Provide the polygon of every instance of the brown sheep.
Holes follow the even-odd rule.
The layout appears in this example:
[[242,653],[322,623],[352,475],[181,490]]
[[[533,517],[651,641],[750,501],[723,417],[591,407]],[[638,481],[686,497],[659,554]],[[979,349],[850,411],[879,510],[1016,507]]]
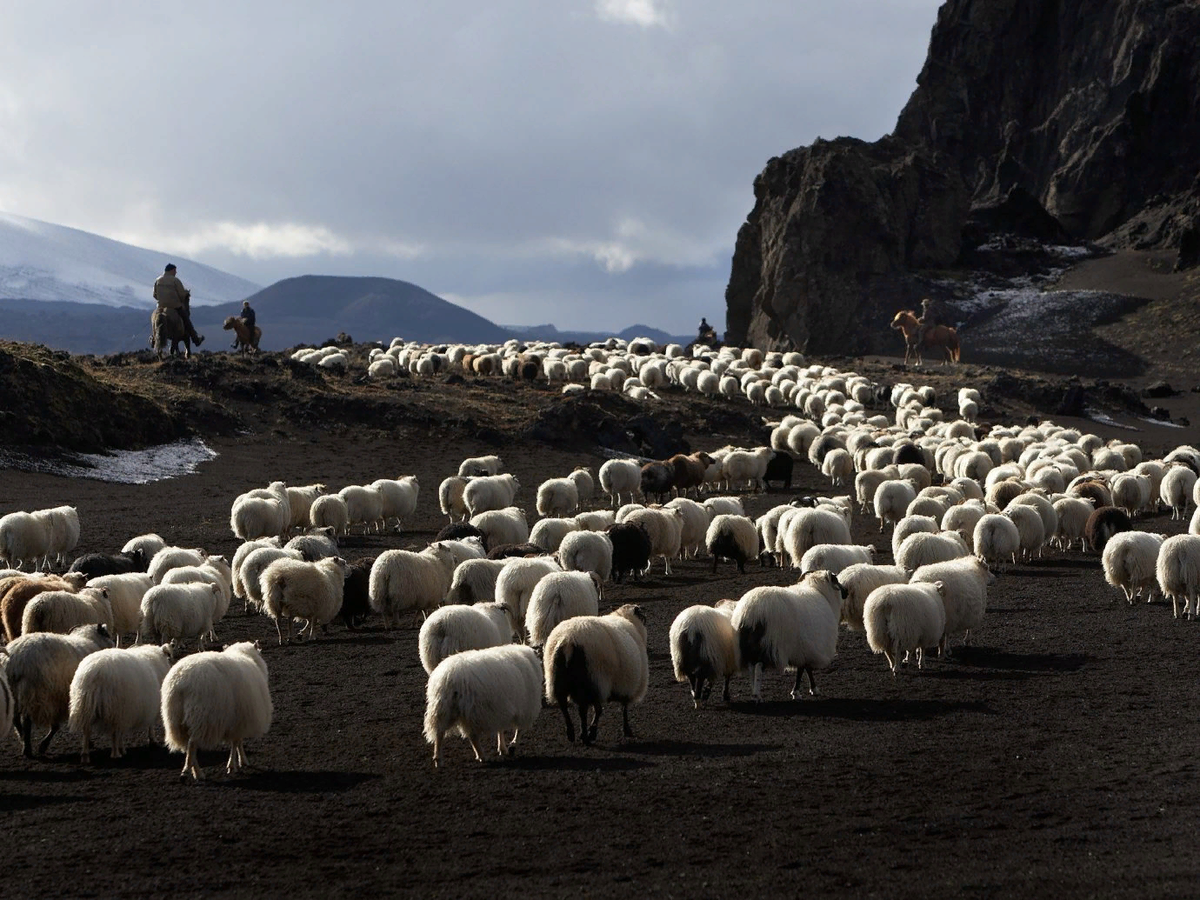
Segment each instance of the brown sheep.
[[690,455],[676,454],[665,462],[673,468],[674,474],[674,487],[678,496],[684,496],[690,488],[699,497],[699,489],[703,485],[707,468],[713,464],[713,458],[704,452],[698,452]]
[[8,588],[0,597],[0,618],[3,622],[6,640],[10,643],[22,634],[21,622],[25,608],[33,598],[46,591],[64,591],[76,592],[86,584],[87,576],[77,572],[70,572],[63,576],[22,577],[6,580]]

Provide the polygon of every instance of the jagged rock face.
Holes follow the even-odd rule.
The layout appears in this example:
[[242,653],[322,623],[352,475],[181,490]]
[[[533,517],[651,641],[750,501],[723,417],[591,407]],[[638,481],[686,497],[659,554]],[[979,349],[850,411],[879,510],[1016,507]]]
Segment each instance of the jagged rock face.
[[755,206],[738,235],[727,297],[727,339],[774,349],[790,347],[823,354],[872,351],[884,340],[877,325],[899,306],[913,306],[919,291],[911,273],[954,265],[965,245],[992,231],[1009,230],[1043,238],[1100,241],[1116,246],[1180,248],[1179,267],[1200,262],[1200,184],[1195,147],[1200,146],[1200,4],[1155,0],[989,0],[950,0],[940,11],[918,87],[901,113],[894,134],[872,144],[848,139],[813,144],[772,159],[755,181]]

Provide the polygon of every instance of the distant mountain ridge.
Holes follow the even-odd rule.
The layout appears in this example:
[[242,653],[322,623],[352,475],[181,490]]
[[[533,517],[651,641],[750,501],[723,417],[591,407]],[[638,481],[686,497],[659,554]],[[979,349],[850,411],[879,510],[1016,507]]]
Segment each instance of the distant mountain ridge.
[[154,305],[151,288],[167,261],[176,262],[197,306],[242,300],[261,288],[255,283],[177,255],[142,248],[76,229],[0,212],[0,300],[61,301],[151,309]]

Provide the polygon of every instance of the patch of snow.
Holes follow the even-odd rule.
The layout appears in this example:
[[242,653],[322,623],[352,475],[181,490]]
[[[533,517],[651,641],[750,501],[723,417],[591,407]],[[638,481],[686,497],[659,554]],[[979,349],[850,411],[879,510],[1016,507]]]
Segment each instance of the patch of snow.
[[84,478],[122,484],[143,484],[195,473],[201,463],[215,459],[219,454],[210,448],[199,437],[132,451],[119,450],[106,454],[73,454],[65,459],[49,460],[11,451],[0,452],[0,468],[13,468],[20,471],[37,472],[72,478]]

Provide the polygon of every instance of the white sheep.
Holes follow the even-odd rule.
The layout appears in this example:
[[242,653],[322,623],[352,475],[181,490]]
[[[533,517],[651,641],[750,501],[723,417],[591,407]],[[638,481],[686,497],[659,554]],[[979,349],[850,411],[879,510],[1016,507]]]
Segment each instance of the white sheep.
[[1156,563],[1156,573],[1159,588],[1163,595],[1171,599],[1175,618],[1179,618],[1179,601],[1183,599],[1185,615],[1190,618],[1200,614],[1200,542],[1200,536],[1188,534],[1170,537],[1163,541]]
[[70,685],[80,661],[93,652],[112,647],[112,641],[106,627],[102,625],[84,625],[65,635],[42,632],[20,636],[9,643],[6,648],[8,659],[4,670],[15,701],[14,719],[23,742],[24,756],[32,757],[32,727],[47,728],[48,733],[38,746],[38,755],[45,754],[50,742],[61,726],[68,721]]
[[970,555],[971,549],[956,531],[934,534],[919,532],[911,534],[902,542],[895,555],[895,564],[911,573],[922,566]]
[[445,599],[446,605],[457,605],[490,602],[496,599],[496,585],[498,576],[506,564],[506,559],[469,559],[462,562],[455,567],[450,587]]
[[121,646],[122,635],[140,632],[141,616],[141,601],[147,591],[154,585],[148,574],[135,572],[95,577],[88,582],[89,587],[102,588],[108,592],[108,599],[113,619],[112,633],[116,640],[117,647]]
[[326,624],[336,617],[342,606],[345,581],[350,572],[349,564],[342,557],[328,557],[315,562],[282,558],[274,561],[263,570],[259,580],[264,612],[275,621],[279,643],[285,643],[279,623],[281,619],[287,622],[287,641],[292,641],[293,619],[305,619],[309,639],[315,638],[315,628]]
[[726,455],[723,461],[723,473],[725,481],[730,485],[739,487],[746,485],[756,492],[765,491],[765,476],[767,467],[774,452],[770,447],[760,447],[753,450],[735,450]]
[[122,547],[121,553],[129,554],[141,549],[147,560],[152,559],[157,552],[166,546],[165,540],[155,532],[133,537]]
[[816,544],[809,548],[802,556],[799,567],[802,573],[819,570],[828,570],[838,575],[845,569],[856,564],[873,563],[876,551],[873,545],[829,544]]
[[595,573],[602,582],[610,580],[612,572],[613,548],[612,542],[608,535],[601,531],[575,531],[565,535],[557,550],[557,557],[564,571],[582,571]]
[[49,544],[46,556],[46,562],[52,554],[59,565],[64,565],[68,554],[77,547],[80,531],[80,524],[77,510],[69,505],[35,511],[32,515],[44,524],[49,534]]
[[1055,543],[1061,550],[1069,551],[1077,540],[1081,551],[1085,548],[1085,530],[1088,519],[1094,510],[1094,505],[1090,498],[1063,496],[1052,502],[1058,519],[1058,527],[1053,537]]
[[583,531],[602,532],[615,522],[615,513],[611,509],[578,513],[574,518],[579,530]]
[[141,608],[142,618],[139,639],[155,643],[168,642],[176,643],[191,640],[216,639],[213,619],[220,600],[221,590],[219,585],[203,582],[192,582],[183,584],[157,585],[149,589],[143,597]]
[[380,554],[371,568],[369,583],[369,600],[372,611],[382,614],[386,628],[393,628],[402,612],[417,610],[424,614],[439,607],[449,590],[455,563],[452,553],[444,547],[435,544],[418,553],[404,550],[389,550]]
[[230,528],[234,535],[243,541],[272,536],[285,534],[291,521],[291,505],[286,493],[286,488],[280,482],[279,497],[250,496],[242,495],[236,500],[231,509]]
[[706,549],[713,561],[712,571],[716,572],[718,560],[722,558],[732,561],[738,566],[739,573],[744,574],[746,562],[757,557],[759,552],[759,535],[754,523],[743,515],[722,513],[715,516],[707,529],[704,540]]
[[[628,716],[629,705],[642,702],[648,686],[649,668],[646,644],[645,615],[639,606],[627,604],[604,616],[577,616],[560,623],[550,634],[545,644],[543,658],[546,700],[559,707],[565,721],[568,741],[574,742],[575,733],[568,704],[574,702],[579,710],[581,738],[586,745],[595,740],[604,704],[613,699],[623,705],[623,736],[633,737]],[[589,708],[593,711],[591,722],[587,722]]]
[[791,517],[782,536],[783,549],[787,553],[793,568],[801,568],[802,560],[808,549],[819,544],[851,544],[852,540],[848,520],[848,515],[829,507],[800,508]]
[[544,518],[535,523],[529,534],[529,542],[537,545],[550,554],[557,552],[565,536],[580,529],[574,518]]
[[71,681],[69,693],[69,729],[81,736],[81,762],[89,763],[89,745],[93,731],[111,735],[113,759],[123,757],[128,735],[145,731],[149,743],[153,743],[153,728],[160,715],[161,685],[172,663],[170,645],[144,645],[125,649],[103,649],[89,655],[80,662]]
[[1138,531],[1128,531],[1113,535],[1105,545],[1102,555],[1102,566],[1106,582],[1122,590],[1128,603],[1132,605],[1135,598],[1144,595],[1147,601],[1151,600],[1157,580],[1157,562],[1166,535]]
[[431,674],[442,661],[453,654],[511,643],[515,632],[514,623],[506,606],[494,602],[481,602],[470,606],[464,605],[444,606],[431,613],[420,629],[418,643],[420,661],[427,674]]
[[334,536],[334,529],[327,527],[322,527],[303,534],[297,535],[289,540],[282,548],[288,550],[299,551],[303,559],[310,562],[314,562],[320,559],[341,555]]
[[235,597],[245,600],[245,596],[240,579],[240,570],[244,561],[254,550],[264,548],[281,548],[282,542],[278,536],[269,538],[262,538],[240,544],[232,557],[231,564],[232,590]]
[[730,496],[708,497],[702,504],[708,513],[710,520],[721,514],[744,516],[746,515],[743,503],[739,498]]
[[685,497],[678,497],[665,504],[664,509],[679,509],[682,514],[682,524],[680,541],[681,557],[697,557],[705,547],[705,536],[711,520],[707,509],[696,501]]
[[751,589],[739,601],[733,613],[732,624],[737,634],[743,666],[753,667],[752,697],[761,702],[761,676],[764,667],[782,671],[795,667],[796,674],[791,696],[799,700],[803,673],[808,675],[810,693],[817,694],[813,670],[828,668],[836,654],[838,633],[846,591],[830,571],[809,572],[795,585],[788,587],[762,587]]
[[682,610],[672,623],[669,632],[669,641],[674,675],[678,682],[689,681],[695,709],[708,698],[717,679],[724,679],[723,700],[730,703],[730,682],[741,666],[737,634],[730,620],[737,601],[721,600],[715,606],[695,605]]
[[470,479],[462,476],[451,476],[444,479],[439,486],[439,505],[443,514],[447,515],[450,522],[465,521],[469,516],[469,512],[463,500],[465,488]]
[[1007,516],[989,513],[981,517],[975,527],[973,534],[973,553],[990,566],[998,567],[1008,562],[1015,563],[1021,548],[1021,535],[1015,522]]
[[575,571],[550,572],[539,580],[531,593],[524,620],[525,631],[529,634],[529,644],[536,648],[543,646],[552,629],[566,619],[577,616],[594,616],[598,614],[601,591],[600,579],[595,573]]
[[261,609],[263,602],[261,590],[261,574],[269,565],[277,560],[285,558],[297,560],[302,559],[301,551],[268,546],[256,549],[246,556],[239,569],[238,578],[241,594],[245,599],[245,610],[248,614],[252,608]]
[[1002,513],[1016,524],[1020,539],[1020,554],[1025,559],[1031,559],[1035,554],[1040,555],[1041,549],[1045,541],[1046,532],[1043,520],[1035,508],[1016,503],[1011,501]]
[[28,561],[35,568],[37,561],[45,558],[49,552],[51,537],[46,523],[28,512],[18,511],[0,517],[0,559],[7,565],[19,569]]
[[462,477],[479,476],[491,476],[499,474],[503,465],[501,458],[495,455],[489,455],[478,457],[468,458],[462,461],[458,470],[458,476]]
[[1159,495],[1162,503],[1170,507],[1172,511],[1172,519],[1183,519],[1198,481],[1197,473],[1184,464],[1170,466],[1164,474],[1159,486]]
[[473,515],[470,520],[470,524],[482,532],[489,547],[495,547],[505,544],[516,544],[528,542],[530,534],[525,512],[522,508],[515,506],[507,506],[501,509],[488,509]]
[[487,552],[484,547],[483,538],[474,535],[461,539],[445,539],[430,545],[439,547],[449,552],[453,558],[456,567],[468,560],[487,558]]
[[335,534],[348,534],[350,523],[349,507],[344,499],[340,495],[320,495],[311,504],[308,518],[313,527],[328,527],[334,529]]
[[536,500],[536,508],[539,515],[545,517],[564,517],[575,512],[579,505],[578,489],[573,478],[553,478],[543,482],[538,488]]
[[200,652],[187,657],[173,667],[163,682],[161,710],[167,745],[173,751],[186,753],[181,777],[186,778],[189,772],[197,780],[203,778],[197,751],[228,745],[231,749],[225,772],[233,774],[248,764],[243,745],[245,741],[263,736],[269,728],[273,713],[267,666],[256,643],[240,641],[219,652]]
[[589,468],[585,466],[575,468],[567,477],[575,484],[578,500],[578,508],[583,509],[587,507],[595,496],[595,481]]
[[482,512],[502,509],[512,506],[515,495],[520,486],[518,479],[512,473],[503,475],[485,476],[472,479],[464,488],[463,501],[471,516],[475,516]]
[[875,589],[885,584],[900,584],[908,582],[908,573],[903,569],[894,565],[880,565],[865,563],[860,563],[849,566],[838,574],[838,581],[848,593],[842,607],[842,620],[851,631],[864,631],[863,608],[867,596]]
[[346,503],[349,520],[348,531],[356,525],[363,525],[364,534],[373,530],[382,532],[384,521],[383,515],[384,503],[382,492],[375,487],[363,485],[349,485],[339,490],[338,495]]
[[622,495],[628,494],[631,503],[640,492],[641,482],[641,467],[636,461],[627,459],[612,459],[602,464],[598,474],[602,490],[610,495],[611,503],[614,508],[620,505],[620,499]]
[[946,612],[943,597],[944,586],[941,582],[930,583],[884,585],[872,592],[865,601],[863,611],[864,626],[868,643],[873,653],[885,655],[894,677],[901,660],[901,652],[907,660],[909,652],[915,652],[918,668],[923,668],[924,648],[940,646],[945,632]]
[[945,622],[941,652],[948,657],[950,652],[949,641],[954,638],[961,637],[965,646],[969,642],[971,633],[981,627],[987,606],[987,587],[995,581],[995,576],[981,560],[971,556],[923,566],[913,573],[910,583],[943,583],[942,599],[945,612]]
[[288,497],[290,513],[289,529],[296,528],[306,528],[311,526],[311,506],[325,491],[325,484],[311,484],[305,486],[287,487],[286,492]]
[[103,624],[111,635],[113,628],[113,615],[107,592],[104,588],[84,587],[77,592],[58,590],[46,591],[37,595],[25,606],[22,616],[21,633],[48,632],[68,634],[80,625]]
[[553,556],[525,558],[509,558],[498,576],[496,583],[496,600],[506,606],[510,611],[515,621],[524,623],[529,600],[536,585],[543,577],[552,572],[563,571]]
[[427,741],[432,744],[434,766],[441,765],[443,741],[449,732],[455,730],[469,741],[478,761],[483,762],[481,747],[484,741],[494,735],[497,741],[497,752],[502,755],[505,751],[506,732],[513,731],[513,738],[506,746],[509,753],[514,752],[520,732],[531,728],[541,710],[542,672],[535,651],[530,647],[507,645],[457,653],[442,661],[431,674],[427,684],[424,734]]
[[417,507],[419,492],[419,484],[416,475],[409,475],[396,479],[379,479],[371,483],[370,487],[378,491],[382,499],[382,509],[383,527],[387,528],[387,523],[391,518],[396,518],[395,531],[400,533],[403,521],[414,513]]
[[940,521],[940,530],[945,531],[955,531],[969,543],[973,541],[974,528],[980,518],[988,511],[982,501],[972,500],[967,500],[962,503],[952,506],[946,510]]
[[670,560],[680,556],[683,522],[683,512],[677,508],[643,508],[632,511],[623,521],[643,527],[651,539],[651,557],[662,556],[664,563],[664,575],[671,575]]
[[876,490],[873,498],[875,514],[880,522],[881,533],[887,524],[899,522],[904,516],[908,507],[916,497],[917,490],[913,483],[905,479],[883,481]]
[[227,612],[232,596],[232,576],[231,567],[224,556],[208,556],[202,565],[196,566],[185,566],[174,568],[164,574],[160,584],[178,584],[198,582],[204,582],[217,585],[221,590],[213,615],[214,626],[222,620]]
[[200,548],[185,548],[169,546],[161,549],[154,554],[149,563],[147,571],[154,584],[159,584],[167,572],[174,568],[185,566],[200,566],[207,557],[207,552]]

